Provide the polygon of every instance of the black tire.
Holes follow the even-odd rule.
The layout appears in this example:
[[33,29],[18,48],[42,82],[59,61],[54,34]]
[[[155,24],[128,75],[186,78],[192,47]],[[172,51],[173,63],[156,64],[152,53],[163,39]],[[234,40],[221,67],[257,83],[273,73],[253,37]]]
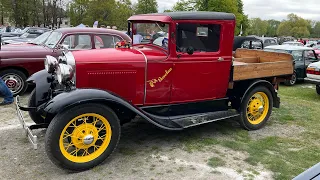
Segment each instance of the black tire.
[[296,84],[297,80],[296,72],[294,72],[293,76],[292,74],[292,79],[288,80],[285,80],[284,84],[288,86],[292,86]]
[[[36,112],[34,112],[28,111],[29,115],[33,121],[37,124],[45,123],[44,122],[44,118],[42,118],[40,114]],[[36,96],[35,89],[34,89],[29,96],[28,107],[36,107]]]
[[[60,168],[69,170],[74,171],[82,171],[90,169],[100,164],[109,157],[116,148],[119,141],[121,132],[120,127],[120,123],[115,113],[109,108],[105,106],[98,104],[82,104],[67,110],[63,112],[58,114],[51,122],[47,130],[45,137],[45,146],[46,152],[51,161]],[[102,153],[98,156],[91,160],[87,162],[75,162],[70,160],[63,154],[59,144],[60,140],[60,136],[66,126],[76,117],[87,113],[93,113],[101,116],[105,118],[110,125],[111,130],[112,134],[111,133],[110,141],[106,148],[107,149],[102,148]],[[75,128],[72,131],[73,134]],[[89,149],[86,150],[89,151]]]
[[320,85],[316,85],[316,91],[319,96],[320,94]]
[[[249,130],[257,130],[262,128],[267,122],[271,114],[273,105],[273,98],[271,93],[269,89],[263,86],[257,86],[248,92],[244,98],[243,96],[243,101],[240,106],[240,124],[244,129]],[[255,124],[249,120],[248,115],[247,117],[247,112],[251,110],[248,106],[250,105],[248,104],[251,99],[256,93],[262,93],[265,95],[268,100],[268,108],[265,116],[262,121],[257,124]],[[252,102],[254,104],[252,104],[254,107],[255,103]],[[257,112],[259,111],[257,106]],[[266,107],[263,107],[263,111],[265,108]]]
[[[25,74],[22,72],[18,70],[14,69],[7,69],[0,72],[0,77],[5,81],[7,81],[8,77],[14,77],[13,79],[17,81],[15,82],[21,82],[19,83],[15,83],[17,86],[15,86],[9,87],[9,88],[14,96],[21,95],[26,91],[28,87],[28,83],[26,82],[27,78]],[[13,90],[17,87],[18,85],[19,89]]]

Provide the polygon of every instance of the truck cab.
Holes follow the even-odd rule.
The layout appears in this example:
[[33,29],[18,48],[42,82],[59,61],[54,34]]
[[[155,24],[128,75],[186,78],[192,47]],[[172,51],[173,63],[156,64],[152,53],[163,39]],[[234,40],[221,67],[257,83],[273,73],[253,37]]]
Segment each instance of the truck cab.
[[[173,12],[167,13],[135,15],[128,19],[128,32],[131,36],[133,43],[122,42],[118,43],[115,49],[100,49],[69,52],[67,51],[57,59],[48,55],[45,61],[45,69],[31,76],[28,81],[37,85],[30,97],[28,107],[21,106],[17,95],[16,104],[18,117],[35,149],[37,148],[37,138],[31,130],[41,128],[47,128],[45,142],[46,151],[51,161],[61,168],[77,171],[87,170],[103,162],[114,150],[119,142],[122,124],[130,122],[135,116],[139,116],[161,129],[176,131],[220,120],[231,118],[237,118],[240,125],[247,130],[256,130],[262,128],[267,122],[271,114],[273,107],[279,108],[280,100],[277,94],[279,82],[292,77],[293,71],[293,60],[291,55],[285,53],[269,52],[258,50],[237,49],[233,54],[233,46],[235,22],[235,16],[229,13],[213,12]],[[35,124],[28,127],[22,115],[22,111],[27,111]],[[224,115],[218,117],[214,115],[218,111],[225,111]]]

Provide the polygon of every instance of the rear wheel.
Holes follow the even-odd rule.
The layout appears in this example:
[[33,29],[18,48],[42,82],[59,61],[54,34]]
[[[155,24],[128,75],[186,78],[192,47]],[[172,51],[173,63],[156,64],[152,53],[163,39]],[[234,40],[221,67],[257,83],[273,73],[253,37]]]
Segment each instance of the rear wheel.
[[292,86],[296,84],[297,80],[297,77],[295,71],[294,74],[293,74],[291,79],[289,80],[285,80],[284,84],[288,86]]
[[258,86],[251,90],[250,91],[244,98],[240,108],[240,123],[242,127],[248,130],[256,130],[261,128],[265,125],[269,118],[272,111],[273,103],[273,99],[270,90],[263,86]]
[[18,70],[14,69],[7,69],[0,72],[0,76],[6,84],[7,86],[11,91],[13,95],[14,96],[18,95],[22,95],[26,90],[28,86],[27,82],[26,81],[27,78],[26,75],[22,72]]
[[316,85],[316,91],[319,96],[320,94],[320,85]]
[[45,141],[46,152],[53,163],[62,168],[75,171],[83,171],[95,167],[104,161],[115,149],[119,141],[120,135],[120,123],[115,113],[110,108],[97,104],[86,104],[77,106],[57,115],[50,124],[46,132]]
[[[29,115],[33,121],[37,124],[44,123],[44,119],[40,114],[36,112],[28,111]],[[29,97],[28,106],[29,107],[36,107],[36,97],[35,88],[31,93]]]

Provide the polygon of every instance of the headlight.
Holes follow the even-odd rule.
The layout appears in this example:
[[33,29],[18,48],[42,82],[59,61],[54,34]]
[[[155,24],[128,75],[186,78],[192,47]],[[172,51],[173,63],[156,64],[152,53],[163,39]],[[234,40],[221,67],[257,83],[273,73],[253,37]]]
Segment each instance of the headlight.
[[57,68],[56,73],[57,79],[60,84],[65,83],[67,81],[72,79],[74,75],[74,71],[72,67],[72,66],[66,64],[62,64],[60,63]]
[[44,62],[45,68],[48,73],[53,73],[57,67],[58,66],[58,62],[56,58],[52,56],[48,55],[47,55],[45,60]]

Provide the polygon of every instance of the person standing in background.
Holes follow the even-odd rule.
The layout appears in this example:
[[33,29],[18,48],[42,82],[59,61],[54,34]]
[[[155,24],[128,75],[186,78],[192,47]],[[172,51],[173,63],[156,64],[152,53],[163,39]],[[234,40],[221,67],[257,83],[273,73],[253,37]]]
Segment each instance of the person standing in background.
[[14,99],[13,101],[13,95],[12,93],[5,83],[0,76],[0,96],[4,98],[4,101],[2,102],[0,102],[0,106],[8,105],[13,103]]

